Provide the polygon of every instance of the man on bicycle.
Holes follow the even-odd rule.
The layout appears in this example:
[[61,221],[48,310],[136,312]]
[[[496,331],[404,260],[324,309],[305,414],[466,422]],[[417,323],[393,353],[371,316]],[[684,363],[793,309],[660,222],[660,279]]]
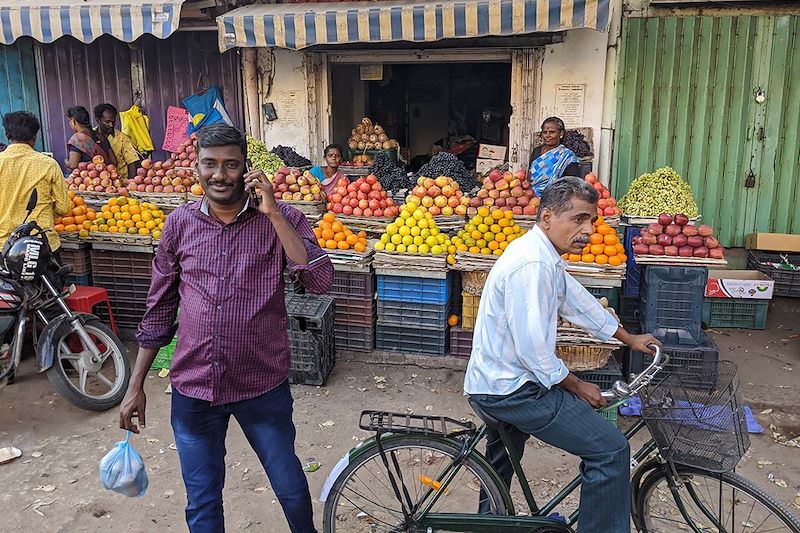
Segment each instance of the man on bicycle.
[[[568,273],[561,253],[579,254],[588,242],[597,216],[598,192],[581,179],[570,177],[555,182],[543,192],[537,223],[532,230],[509,246],[490,272],[483,291],[474,334],[473,347],[465,378],[464,390],[486,413],[514,427],[512,448],[521,458],[528,435],[580,457],[582,485],[579,512],[579,531],[583,533],[616,533],[630,530],[629,445],[623,434],[594,410],[607,404],[598,386],[576,378],[556,355],[556,330],[559,316],[583,328],[595,337],[604,340],[614,337],[637,351],[651,354],[650,344],[661,344],[651,335],[632,335],[623,329],[595,298]],[[509,487],[513,471],[498,431],[488,430],[487,457]],[[482,494],[480,512],[488,512],[488,506]]]

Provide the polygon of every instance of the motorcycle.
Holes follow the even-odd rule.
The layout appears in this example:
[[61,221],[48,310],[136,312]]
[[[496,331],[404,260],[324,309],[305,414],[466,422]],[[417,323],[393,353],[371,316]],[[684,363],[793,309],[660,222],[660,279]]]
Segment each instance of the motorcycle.
[[33,332],[38,371],[46,373],[49,382],[62,396],[75,406],[92,411],[105,411],[119,404],[127,389],[131,371],[125,347],[113,331],[93,315],[73,312],[64,301],[74,289],[73,285],[64,290],[64,277],[73,269],[69,266],[61,266],[55,261],[46,236],[47,230],[40,227],[36,221],[27,221],[39,200],[35,189],[26,206],[27,214],[22,224],[14,229],[2,250],[0,265],[0,389],[12,382],[21,360],[28,325],[33,320]]

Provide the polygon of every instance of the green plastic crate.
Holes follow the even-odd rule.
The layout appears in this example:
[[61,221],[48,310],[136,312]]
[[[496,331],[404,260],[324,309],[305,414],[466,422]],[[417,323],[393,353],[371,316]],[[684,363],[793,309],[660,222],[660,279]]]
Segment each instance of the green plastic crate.
[[610,288],[598,287],[586,287],[589,293],[597,298],[606,297],[609,302],[609,306],[615,310],[618,314],[620,311],[620,293],[619,288],[615,287]]
[[608,407],[597,411],[603,418],[607,420],[611,423],[616,427],[618,419],[618,409],[620,408],[615,403],[612,407]]
[[770,300],[729,298],[706,298],[703,307],[703,317],[702,322],[710,328],[765,329],[769,304]]
[[170,344],[161,348],[158,353],[151,366],[150,370],[170,369],[177,342],[177,337],[174,337]]

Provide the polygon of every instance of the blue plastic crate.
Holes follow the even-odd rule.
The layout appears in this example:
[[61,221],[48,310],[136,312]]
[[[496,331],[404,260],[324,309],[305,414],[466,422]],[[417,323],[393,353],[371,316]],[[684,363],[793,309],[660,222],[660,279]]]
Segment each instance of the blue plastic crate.
[[634,260],[633,246],[632,242],[634,237],[639,235],[641,227],[626,227],[623,240],[623,244],[625,249],[625,253],[627,257],[626,264],[626,272],[622,287],[622,292],[623,296],[634,297],[639,295],[641,271],[640,267]]
[[642,331],[649,332],[658,337],[675,338],[674,344],[689,345],[695,344],[701,340],[701,324],[703,316],[704,293],[708,277],[708,269],[704,267],[692,267],[649,265],[644,270],[642,278],[640,312]]
[[91,286],[92,282],[91,272],[83,275],[70,275],[65,277],[65,283],[68,287],[71,283],[77,286]]
[[445,304],[450,300],[451,292],[451,285],[448,279],[436,279],[402,276],[378,275],[378,300],[399,301],[430,304]]

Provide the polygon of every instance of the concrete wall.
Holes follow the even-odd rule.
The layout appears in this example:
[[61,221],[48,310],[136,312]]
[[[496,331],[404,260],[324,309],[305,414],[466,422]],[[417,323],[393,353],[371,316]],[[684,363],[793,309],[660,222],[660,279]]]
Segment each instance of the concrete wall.
[[591,29],[569,30],[563,42],[546,47],[542,70],[543,74],[539,123],[545,118],[556,114],[556,90],[558,84],[585,84],[584,103],[584,118],[582,127],[591,127],[593,131],[595,162],[600,148],[600,130],[602,121],[607,35]]

